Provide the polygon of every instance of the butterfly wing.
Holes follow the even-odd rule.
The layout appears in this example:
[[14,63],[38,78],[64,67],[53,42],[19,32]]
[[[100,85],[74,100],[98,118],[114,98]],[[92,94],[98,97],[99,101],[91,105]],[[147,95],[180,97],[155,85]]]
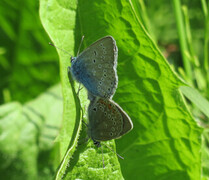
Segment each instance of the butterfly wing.
[[90,103],[88,111],[89,119],[89,133],[90,135],[93,139],[102,141],[114,139],[118,138],[132,130],[133,126],[132,122],[130,118],[123,110],[119,105],[114,102],[115,101],[100,98],[96,98]]
[[131,131],[133,128],[133,124],[130,118],[126,112],[117,104],[115,102],[115,105],[122,116],[123,120],[123,126],[122,130],[120,134],[120,136],[124,135]]
[[80,82],[86,87],[88,91],[92,93],[93,95],[105,98],[111,98],[115,92],[115,91],[117,87],[118,80],[116,68],[117,66],[117,61],[118,51],[115,40],[110,36],[106,36],[92,44],[79,55],[72,63],[71,67],[71,71],[76,80]]
[[122,135],[124,123],[123,125],[123,116],[117,106],[113,101],[106,99],[96,97],[92,102],[91,100],[91,102],[88,109],[89,123],[89,128],[88,132],[90,137],[95,140],[104,141],[118,138]]

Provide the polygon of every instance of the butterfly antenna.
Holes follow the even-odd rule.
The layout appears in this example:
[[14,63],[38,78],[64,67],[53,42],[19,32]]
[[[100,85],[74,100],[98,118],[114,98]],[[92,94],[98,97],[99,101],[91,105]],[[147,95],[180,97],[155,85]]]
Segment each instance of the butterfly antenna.
[[104,145],[114,153],[120,158],[124,160],[125,159],[121,156],[111,148],[107,145],[103,143],[103,145]]
[[80,50],[80,49],[83,42],[84,36],[83,34],[78,50],[77,55],[78,57]]
[[72,55],[68,53],[68,52],[63,49],[60,48],[56,46],[50,42],[49,41],[49,45],[50,45],[66,53],[71,56],[72,56]]
[[103,167],[104,169],[105,167],[104,160],[103,147],[101,145],[102,155]]

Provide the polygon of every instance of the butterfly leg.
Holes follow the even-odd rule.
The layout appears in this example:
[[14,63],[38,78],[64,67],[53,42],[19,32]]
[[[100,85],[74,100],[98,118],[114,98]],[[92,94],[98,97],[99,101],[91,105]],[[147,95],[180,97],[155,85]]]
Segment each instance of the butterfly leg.
[[71,70],[70,72],[70,66],[68,66],[67,70],[68,74],[69,81],[71,78],[70,79],[71,75],[70,77]]
[[[103,143],[101,144],[104,145],[114,153],[120,158],[123,160],[125,159],[120,155],[107,145]],[[100,146],[101,146],[101,145],[100,144]]]
[[104,160],[103,147],[101,145],[102,155],[103,168],[105,168]]
[[77,92],[77,96],[79,96],[80,89],[81,91],[83,88],[82,86],[81,88],[81,83],[79,83],[79,87]]
[[[69,66],[68,67],[67,72],[68,70],[68,75],[69,81],[72,81],[71,70]],[[79,82],[79,87],[77,93],[76,92],[77,96],[78,96],[81,89],[83,89],[83,86],[82,88],[80,83]]]
[[89,141],[89,137],[85,137],[87,138],[79,139],[78,145],[81,145],[88,142]]

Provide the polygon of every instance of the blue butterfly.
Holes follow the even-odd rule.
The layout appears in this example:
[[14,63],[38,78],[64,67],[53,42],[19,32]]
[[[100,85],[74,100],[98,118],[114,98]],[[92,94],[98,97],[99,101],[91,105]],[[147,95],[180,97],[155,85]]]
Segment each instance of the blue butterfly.
[[90,95],[97,96],[104,98],[110,99],[114,94],[116,90],[118,82],[117,69],[116,71],[117,66],[118,48],[117,50],[116,42],[112,36],[107,36],[100,39],[92,44],[76,57],[71,57],[71,64],[70,71],[74,79],[83,84],[88,91]]

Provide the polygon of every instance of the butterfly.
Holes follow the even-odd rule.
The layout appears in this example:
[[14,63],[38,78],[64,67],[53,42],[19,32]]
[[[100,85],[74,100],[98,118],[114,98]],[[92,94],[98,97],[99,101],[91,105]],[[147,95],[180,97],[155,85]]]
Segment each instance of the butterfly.
[[114,94],[116,90],[118,82],[117,69],[116,71],[117,65],[118,49],[116,45],[116,42],[112,36],[105,36],[92,44],[76,57],[71,57],[71,64],[70,71],[74,79],[83,84],[90,94],[104,98],[110,99]]
[[89,137],[93,140],[94,144],[98,147],[100,147],[100,141],[105,141],[119,138],[124,135],[126,134],[133,129],[133,124],[130,118],[124,110],[116,103],[112,100],[98,97],[95,97],[92,101],[91,99],[88,109],[88,117],[89,121],[88,126],[88,133]]

